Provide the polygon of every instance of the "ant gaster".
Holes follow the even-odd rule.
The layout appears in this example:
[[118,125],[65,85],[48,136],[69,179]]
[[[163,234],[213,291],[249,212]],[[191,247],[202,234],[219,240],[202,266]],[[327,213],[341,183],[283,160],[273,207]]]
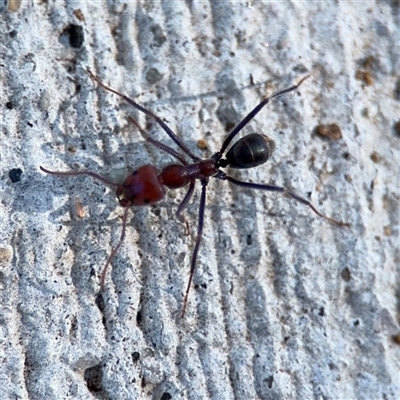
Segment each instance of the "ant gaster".
[[192,196],[196,180],[200,180],[202,188],[201,192],[196,240],[191,260],[190,273],[182,309],[182,318],[185,314],[189,293],[193,277],[203,229],[207,185],[210,177],[214,177],[242,187],[282,193],[309,207],[319,216],[339,226],[349,226],[349,224],[338,221],[321,214],[309,201],[279,186],[262,184],[240,181],[226,174],[220,168],[229,167],[239,169],[251,168],[264,164],[271,156],[275,148],[274,141],[267,136],[256,133],[249,134],[238,140],[229,150],[223,158],[225,152],[230,143],[245,126],[250,122],[271,99],[296,90],[309,76],[304,77],[298,84],[273,94],[263,99],[230,133],[224,141],[220,150],[207,159],[201,159],[193,154],[187,147],[160,118],[121,93],[105,85],[87,69],[91,78],[106,90],[119,96],[137,109],[155,120],[158,124],[184,153],[190,158],[190,162],[186,161],[178,152],[166,145],[152,138],[131,118],[128,119],[138,128],[145,140],[177,159],[180,163],[167,165],[159,174],[156,167],[148,164],[140,167],[127,177],[122,184],[118,184],[90,171],[66,172],[50,171],[40,166],[43,172],[58,176],[73,176],[88,175],[116,189],[116,194],[121,206],[125,208],[123,215],[121,237],[109,256],[103,269],[100,282],[101,291],[104,287],[107,269],[122,244],[125,237],[128,211],[129,207],[150,205],[160,201],[165,195],[165,188],[176,189],[188,186],[187,193],[176,211],[176,215],[180,221],[186,221],[182,215]]

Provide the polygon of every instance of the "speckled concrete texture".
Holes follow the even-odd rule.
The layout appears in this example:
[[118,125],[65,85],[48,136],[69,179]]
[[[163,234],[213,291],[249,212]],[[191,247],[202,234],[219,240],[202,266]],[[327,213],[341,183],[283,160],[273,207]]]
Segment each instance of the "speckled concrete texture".
[[[399,2],[225,2],[195,1],[81,2],[13,2],[1,6],[0,25],[1,88],[0,187],[0,399],[341,399],[400,399],[399,256],[400,65],[399,56],[400,19]],[[168,145],[175,146],[158,126],[114,95],[99,88],[86,73],[87,66],[106,83],[158,114],[198,157],[205,158],[216,152],[231,128],[266,96],[292,85],[311,73],[298,91],[272,101],[241,133],[262,132],[274,138],[277,148],[269,163],[251,170],[226,170],[236,179],[281,185],[310,200],[323,213],[351,224],[351,228],[340,228],[316,216],[310,209],[283,196],[240,188],[215,179],[210,180],[203,238],[185,319],[180,317],[196,233],[199,197],[198,187],[186,213],[191,233],[174,216],[185,190],[171,191],[158,205],[130,210],[126,241],[111,265],[103,294],[99,294],[100,275],[110,251],[120,237],[122,211],[112,190],[89,177],[54,177],[39,171],[39,166],[62,171],[89,169],[113,180],[125,168],[131,169],[149,163],[162,167],[173,160],[145,141],[127,118],[132,115],[149,134]]]

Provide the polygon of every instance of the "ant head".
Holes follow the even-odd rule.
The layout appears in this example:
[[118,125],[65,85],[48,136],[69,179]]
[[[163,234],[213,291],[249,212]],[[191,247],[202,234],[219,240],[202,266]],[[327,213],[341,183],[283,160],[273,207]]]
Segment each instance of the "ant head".
[[226,155],[226,159],[219,160],[219,167],[225,168],[223,167],[229,166],[232,168],[242,169],[251,168],[264,164],[272,155],[275,149],[275,142],[268,136],[256,133],[252,133],[243,137],[234,144],[229,150]]
[[122,207],[139,206],[145,206],[153,204],[161,200],[165,194],[165,189],[158,177],[157,170],[154,166],[147,164],[137,169],[127,176],[123,183],[117,187],[116,194],[120,204]]

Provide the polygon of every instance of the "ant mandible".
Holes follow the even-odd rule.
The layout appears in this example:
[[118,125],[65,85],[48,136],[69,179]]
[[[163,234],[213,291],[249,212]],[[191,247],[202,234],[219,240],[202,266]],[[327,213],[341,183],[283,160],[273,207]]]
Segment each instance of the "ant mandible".
[[190,273],[182,309],[182,318],[185,314],[189,293],[194,273],[203,230],[207,184],[210,177],[228,181],[235,185],[252,189],[257,189],[282,193],[311,208],[314,213],[330,222],[340,226],[349,226],[349,224],[330,218],[320,213],[310,202],[282,187],[241,181],[229,176],[219,168],[227,167],[242,169],[252,168],[263,164],[271,157],[275,147],[274,141],[266,135],[251,133],[238,140],[229,150],[223,158],[225,152],[230,143],[245,126],[251,121],[270,100],[296,90],[310,75],[305,77],[296,85],[273,94],[265,98],[231,131],[224,141],[220,150],[207,159],[201,159],[193,154],[168,126],[157,116],[121,93],[103,84],[88,68],[87,71],[91,78],[106,90],[119,96],[137,109],[155,120],[159,125],[183,152],[190,158],[191,162],[186,161],[179,153],[170,147],[152,138],[143,130],[139,126],[136,121],[129,117],[130,121],[138,128],[144,139],[178,160],[179,164],[168,164],[159,174],[155,166],[148,164],[140,167],[127,177],[122,184],[115,183],[91,171],[66,172],[52,171],[39,167],[42,171],[48,174],[59,176],[74,176],[87,175],[117,189],[116,194],[121,206],[125,208],[123,215],[121,236],[108,258],[101,274],[100,287],[103,291],[108,267],[124,241],[126,230],[128,210],[130,206],[147,206],[160,201],[166,194],[165,188],[176,189],[189,185],[187,192],[177,209],[176,216],[180,221],[184,221],[182,214],[193,194],[196,180],[200,180],[202,187],[200,201],[197,232],[197,236],[191,260]]

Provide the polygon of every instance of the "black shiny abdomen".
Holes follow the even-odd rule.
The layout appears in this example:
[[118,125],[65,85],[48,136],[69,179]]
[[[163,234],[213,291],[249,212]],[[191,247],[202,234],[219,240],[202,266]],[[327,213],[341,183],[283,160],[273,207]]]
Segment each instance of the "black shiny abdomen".
[[268,136],[256,133],[252,133],[242,138],[232,146],[226,155],[227,164],[232,168],[242,169],[255,167],[265,163],[272,155],[275,148],[274,141],[270,138]]

